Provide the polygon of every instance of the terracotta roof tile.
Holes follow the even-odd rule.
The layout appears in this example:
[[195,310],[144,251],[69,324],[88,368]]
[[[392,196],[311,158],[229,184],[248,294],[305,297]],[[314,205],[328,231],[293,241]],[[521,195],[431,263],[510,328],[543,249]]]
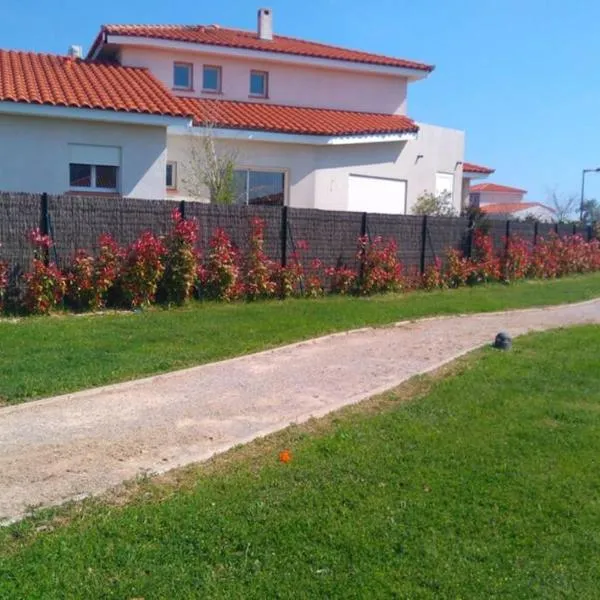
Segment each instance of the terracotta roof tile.
[[7,101],[58,106],[85,108],[174,116],[186,116],[178,100],[146,69],[125,67],[115,64],[87,61],[63,56],[14,51],[0,50],[0,101]]
[[417,132],[418,128],[415,122],[405,116],[358,112],[245,102],[187,98],[179,98],[183,111],[192,114],[196,125],[209,124],[216,127],[255,130],[293,134],[301,134],[331,136],[382,134]]
[[428,72],[434,70],[433,66],[414,61],[384,56],[377,54],[342,48],[335,46],[278,35],[274,35],[272,40],[259,39],[257,32],[225,28],[213,25],[206,26],[200,25],[104,25],[90,50],[89,57],[93,53],[105,34],[111,35],[130,36],[160,39],[262,51],[310,57],[413,69]]
[[477,165],[473,163],[465,162],[463,165],[463,172],[474,173],[487,174],[491,174],[495,172],[495,169],[490,168],[483,166]]
[[524,202],[520,203],[508,203],[486,204],[482,204],[480,207],[482,212],[489,214],[509,214],[536,207],[541,207],[554,213],[555,210],[541,203],[535,202]]
[[487,192],[510,193],[526,193],[526,190],[521,189],[492,183],[483,183],[471,187],[470,190],[472,192]]

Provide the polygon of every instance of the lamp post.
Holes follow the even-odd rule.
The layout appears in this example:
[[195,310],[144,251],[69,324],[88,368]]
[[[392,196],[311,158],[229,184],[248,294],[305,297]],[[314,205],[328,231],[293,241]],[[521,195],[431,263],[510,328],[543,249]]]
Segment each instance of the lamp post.
[[596,173],[600,172],[600,167],[593,169],[583,169],[582,172],[581,196],[580,201],[580,220],[583,225],[584,202],[585,200],[584,194],[585,192],[585,177],[587,173],[597,172]]

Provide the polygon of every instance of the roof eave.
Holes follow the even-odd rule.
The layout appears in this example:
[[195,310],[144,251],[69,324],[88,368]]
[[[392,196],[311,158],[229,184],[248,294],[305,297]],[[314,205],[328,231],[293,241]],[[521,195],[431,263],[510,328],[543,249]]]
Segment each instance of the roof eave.
[[29,116],[53,118],[69,119],[155,126],[163,127],[184,126],[192,122],[188,116],[174,114],[154,113],[97,108],[92,108],[13,101],[4,99],[0,103],[0,114],[9,114],[17,116]]
[[317,146],[331,146],[382,143],[395,143],[404,142],[416,139],[417,131],[345,133],[341,134],[287,132],[244,127],[236,128],[217,125],[208,127],[203,126],[185,127],[177,126],[168,128],[168,134],[176,136],[204,136],[209,135],[217,139],[230,139],[240,141],[298,144]]
[[182,41],[151,37],[110,34],[106,33],[98,46],[93,45],[87,57],[91,59],[97,58],[104,44],[124,45],[164,49],[177,49],[189,52],[218,54],[226,56],[238,57],[242,56],[275,62],[294,64],[304,64],[326,68],[334,67],[342,70],[355,71],[364,71],[405,77],[411,81],[415,81],[426,78],[436,68],[430,64],[419,67],[398,66],[368,62],[316,57],[276,51],[260,50],[193,42]]

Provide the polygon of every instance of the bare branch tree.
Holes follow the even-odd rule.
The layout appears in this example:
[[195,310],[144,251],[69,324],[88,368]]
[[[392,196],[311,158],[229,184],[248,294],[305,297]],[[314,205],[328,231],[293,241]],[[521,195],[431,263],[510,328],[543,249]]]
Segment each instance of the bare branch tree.
[[547,202],[555,209],[556,220],[560,223],[568,222],[573,220],[574,215],[579,207],[579,200],[576,194],[570,194],[568,195],[560,193],[556,187],[547,190]]
[[190,134],[188,140],[187,159],[184,165],[184,174],[182,181],[188,193],[193,197],[203,199],[209,198],[211,203],[224,204],[231,204],[236,202],[234,173],[238,158],[238,150],[217,144],[213,135],[214,125],[207,123],[203,126],[202,135]]

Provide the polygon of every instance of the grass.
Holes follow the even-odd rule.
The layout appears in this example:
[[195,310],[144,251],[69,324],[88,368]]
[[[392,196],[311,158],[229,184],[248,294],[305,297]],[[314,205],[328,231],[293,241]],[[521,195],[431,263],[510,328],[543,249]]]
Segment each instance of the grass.
[[[0,531],[0,598],[26,598],[182,598],[428,598],[596,599],[600,588],[600,514],[598,464],[600,453],[600,378],[597,355],[590,350],[600,346],[600,326],[586,326],[520,338],[510,354],[484,349],[459,362],[447,378],[424,377],[384,396],[299,428],[293,428],[232,452],[206,466],[195,466],[166,477],[134,484],[117,501],[96,500],[53,511]],[[293,452],[292,463],[279,464],[276,453],[286,446]]]
[[551,281],[527,281],[508,286],[498,284],[443,292],[425,292],[364,298],[330,297],[317,300],[295,300],[229,305],[195,303],[186,308],[171,310],[154,310],[138,314],[133,313],[24,319],[17,322],[0,321],[0,402],[11,404],[196,365],[262,350],[328,333],[371,325],[384,325],[395,321],[426,316],[490,311],[574,302],[600,296],[600,273]]

